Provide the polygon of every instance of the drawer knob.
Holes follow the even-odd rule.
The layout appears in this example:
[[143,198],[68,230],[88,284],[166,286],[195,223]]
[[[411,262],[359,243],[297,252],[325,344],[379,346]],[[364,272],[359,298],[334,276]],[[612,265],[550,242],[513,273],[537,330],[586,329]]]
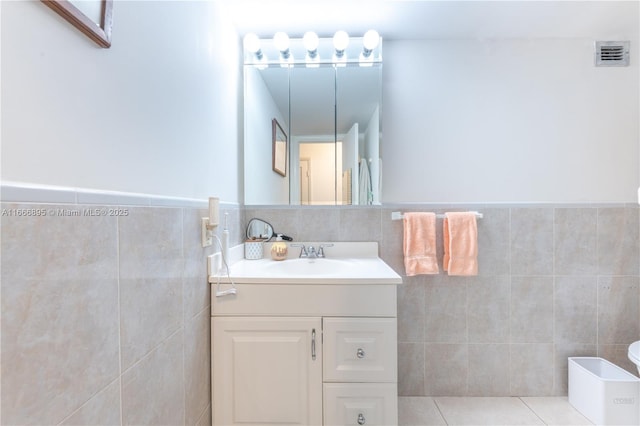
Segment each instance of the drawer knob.
[[359,425],[364,425],[366,422],[364,415],[361,413],[359,413],[358,416],[357,421]]
[[357,351],[357,358],[359,358],[361,359],[365,357],[365,352],[362,348],[358,348]]

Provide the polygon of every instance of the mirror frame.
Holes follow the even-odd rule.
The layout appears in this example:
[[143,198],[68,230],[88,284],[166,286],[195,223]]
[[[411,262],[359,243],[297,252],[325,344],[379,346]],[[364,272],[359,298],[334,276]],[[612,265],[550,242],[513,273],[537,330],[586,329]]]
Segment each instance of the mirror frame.
[[45,5],[53,10],[96,43],[103,48],[109,48],[111,44],[112,20],[113,0],[94,0],[101,3],[101,17],[100,22],[95,22],[88,17],[69,0],[41,0]]
[[276,119],[272,119],[272,167],[273,171],[285,177],[286,177],[288,145],[287,144],[287,136],[286,134]]
[[[270,241],[273,237],[275,233],[273,226],[265,220],[258,218],[252,218],[248,223],[245,230],[245,236],[248,241]],[[255,222],[262,222],[266,227],[270,228],[271,232],[269,236],[261,234],[258,236],[250,235],[250,230]]]

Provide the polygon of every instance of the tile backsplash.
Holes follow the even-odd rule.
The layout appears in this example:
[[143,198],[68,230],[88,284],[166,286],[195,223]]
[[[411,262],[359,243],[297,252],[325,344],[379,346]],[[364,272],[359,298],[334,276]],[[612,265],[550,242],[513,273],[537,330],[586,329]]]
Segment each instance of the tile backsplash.
[[[378,241],[381,257],[403,277],[404,284],[398,287],[399,392],[400,396],[467,395],[566,395],[567,356],[602,356],[634,373],[636,367],[626,359],[628,344],[640,338],[640,209],[634,205],[541,206],[457,205],[404,205],[373,207],[221,207],[230,213],[231,245],[243,242],[245,224],[254,216],[269,221],[277,231],[293,236],[296,241]],[[74,215],[2,216],[2,424],[210,424],[210,322],[210,290],[206,280],[205,257],[218,247],[200,248],[200,218],[208,213],[197,207],[129,207],[126,216],[80,216]],[[479,274],[475,277],[450,277],[445,274],[405,277],[402,252],[403,222],[391,220],[391,211],[436,211],[478,210],[485,215],[479,221]],[[97,206],[24,203],[2,203],[2,211],[69,211]],[[442,220],[438,220],[438,258],[442,262]]]
[[[272,223],[277,230],[304,241],[346,240],[379,242],[380,256],[403,277],[404,284],[398,288],[399,392],[400,396],[536,396],[567,395],[567,356],[601,356],[636,374],[636,368],[627,358],[627,345],[640,338],[640,209],[635,205],[448,205],[422,205],[355,207],[245,208],[245,220],[258,216]],[[474,277],[450,277],[442,272],[442,220],[438,219],[437,251],[441,271],[439,275],[405,276],[402,253],[403,221],[391,221],[391,211],[445,211],[475,210],[484,214],[478,223],[479,275]]]
[[[1,241],[2,261],[1,283],[2,297],[2,424],[210,424],[210,292],[206,276],[206,256],[218,250],[216,246],[203,249],[200,245],[200,217],[207,216],[207,210],[198,208],[113,206],[65,204],[2,203]],[[230,212],[231,244],[240,244],[242,231],[240,208],[221,208],[221,213]],[[90,211],[120,209],[120,215],[88,215]]]

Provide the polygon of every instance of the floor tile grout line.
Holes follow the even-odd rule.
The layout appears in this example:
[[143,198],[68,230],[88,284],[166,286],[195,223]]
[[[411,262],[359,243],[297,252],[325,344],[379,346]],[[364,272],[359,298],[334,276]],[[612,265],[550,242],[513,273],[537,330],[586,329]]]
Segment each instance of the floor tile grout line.
[[519,400],[536,416],[544,425],[548,425],[532,407],[527,404],[525,400],[522,399],[522,397],[518,397]]
[[441,409],[437,402],[435,397],[433,397],[431,398],[439,413],[443,420],[447,426],[449,425],[449,423],[444,415],[444,414]]

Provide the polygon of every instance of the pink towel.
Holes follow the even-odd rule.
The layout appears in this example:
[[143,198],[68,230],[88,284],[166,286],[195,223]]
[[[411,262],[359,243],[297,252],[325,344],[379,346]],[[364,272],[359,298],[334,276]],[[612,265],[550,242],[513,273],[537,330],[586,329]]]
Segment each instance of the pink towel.
[[469,212],[451,212],[445,214],[443,225],[444,249],[443,268],[450,275],[472,276],[478,274],[478,264],[477,257],[478,253],[477,236],[477,226],[475,213]]
[[434,213],[418,212],[420,213],[405,213],[403,222],[404,224],[404,236],[403,245],[404,263],[407,276],[413,276],[421,274],[439,274],[436,252],[436,217]]

